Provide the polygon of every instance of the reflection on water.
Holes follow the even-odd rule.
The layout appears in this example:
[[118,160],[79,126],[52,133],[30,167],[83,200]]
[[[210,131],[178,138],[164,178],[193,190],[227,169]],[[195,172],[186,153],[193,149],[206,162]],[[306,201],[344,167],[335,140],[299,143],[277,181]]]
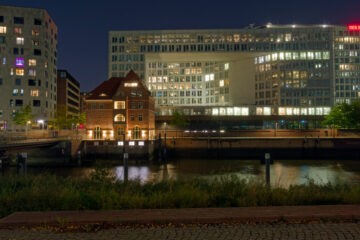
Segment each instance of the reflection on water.
[[[234,175],[250,181],[263,181],[265,178],[265,166],[260,164],[260,161],[254,160],[210,160],[184,159],[174,162],[170,162],[166,164],[154,164],[156,163],[141,164],[129,163],[128,174],[129,180],[138,180],[143,183],[154,180],[188,178],[198,177],[210,179],[216,177]],[[291,185],[304,184],[311,180],[318,184],[335,183],[339,181],[344,181],[357,184],[360,183],[360,164],[356,161],[347,160],[341,161],[307,160],[281,160],[275,161],[271,168],[271,183],[276,186],[287,187]],[[90,173],[94,171],[94,167],[68,168],[39,168],[28,166],[29,173],[37,174],[41,174],[46,172],[60,176],[77,178],[90,175]],[[110,169],[111,174],[118,180],[123,180],[124,176],[124,169],[120,161],[116,161]],[[16,172],[13,168],[9,172]]]

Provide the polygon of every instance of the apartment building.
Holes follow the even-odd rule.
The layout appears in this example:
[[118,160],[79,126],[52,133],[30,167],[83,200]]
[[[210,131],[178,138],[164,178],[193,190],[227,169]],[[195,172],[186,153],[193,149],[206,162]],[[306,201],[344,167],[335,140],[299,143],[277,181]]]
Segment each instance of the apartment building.
[[58,30],[54,21],[45,9],[5,6],[0,6],[0,113],[0,129],[3,130],[13,131],[21,129],[21,126],[16,126],[11,120],[10,116],[18,111],[25,106],[30,105],[34,116],[34,121],[42,127],[46,127],[47,122],[54,114],[57,104],[57,48]]

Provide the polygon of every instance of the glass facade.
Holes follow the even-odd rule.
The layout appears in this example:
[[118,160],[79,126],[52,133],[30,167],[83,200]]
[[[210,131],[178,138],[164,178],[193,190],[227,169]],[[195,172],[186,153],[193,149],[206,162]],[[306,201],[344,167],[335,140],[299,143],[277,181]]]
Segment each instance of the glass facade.
[[[360,39],[358,31],[348,31],[346,26],[326,25],[269,25],[256,27],[251,26],[242,29],[192,30],[140,31],[110,31],[109,36],[109,77],[116,77],[123,76],[131,69],[137,72],[146,83],[156,101],[157,108],[165,110],[157,112],[168,112],[171,106],[186,107],[214,106],[235,107],[233,101],[237,96],[230,89],[238,87],[236,83],[239,79],[230,77],[230,71],[238,71],[236,67],[232,67],[231,60],[226,59],[210,61],[202,59],[201,54],[211,54],[215,56],[228,53],[236,53],[239,57],[245,54],[253,54],[247,61],[253,61],[254,67],[254,75],[248,79],[246,84],[254,86],[248,90],[253,91],[254,105],[262,106],[293,107],[309,108],[314,107],[330,107],[339,102],[349,102],[360,97],[360,71],[359,67]],[[175,60],[166,56],[181,54],[189,54],[189,60]],[[199,111],[194,109],[188,111],[195,112]]]

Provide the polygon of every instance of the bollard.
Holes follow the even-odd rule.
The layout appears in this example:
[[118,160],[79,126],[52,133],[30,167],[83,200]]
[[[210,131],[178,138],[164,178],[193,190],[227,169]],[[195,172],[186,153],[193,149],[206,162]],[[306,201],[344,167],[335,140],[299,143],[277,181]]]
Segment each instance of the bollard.
[[166,163],[167,159],[167,145],[166,140],[167,142],[166,137],[166,132],[164,135],[164,146],[163,157],[163,161],[165,161]]
[[81,151],[79,150],[77,153],[77,163],[78,167],[81,167],[82,163],[81,155]]
[[128,180],[128,153],[124,153],[123,156],[124,173],[124,182],[127,182]]
[[24,176],[25,175],[27,171],[27,153],[24,152],[20,154],[18,152],[17,159],[17,174],[21,173],[20,172],[20,168],[22,168],[22,172]]
[[269,187],[270,185],[270,168],[271,160],[270,153],[265,153],[265,157],[266,173],[266,183]]

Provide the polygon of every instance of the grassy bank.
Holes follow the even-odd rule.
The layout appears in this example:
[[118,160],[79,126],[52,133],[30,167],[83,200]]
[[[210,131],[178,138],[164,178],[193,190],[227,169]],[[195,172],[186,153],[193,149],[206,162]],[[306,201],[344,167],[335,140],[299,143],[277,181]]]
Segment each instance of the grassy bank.
[[77,180],[52,176],[36,176],[0,178],[0,218],[17,211],[80,210],[154,208],[183,208],[206,207],[232,207],[255,206],[286,205],[345,204],[360,204],[360,186],[341,183],[334,185],[329,184],[320,186],[311,183],[307,185],[293,186],[287,189],[281,188],[268,188],[264,183],[250,183],[233,176],[209,181],[204,179],[182,180],[172,180],[142,184],[138,182],[129,182],[125,184],[108,177],[105,171],[98,171],[90,177]]

